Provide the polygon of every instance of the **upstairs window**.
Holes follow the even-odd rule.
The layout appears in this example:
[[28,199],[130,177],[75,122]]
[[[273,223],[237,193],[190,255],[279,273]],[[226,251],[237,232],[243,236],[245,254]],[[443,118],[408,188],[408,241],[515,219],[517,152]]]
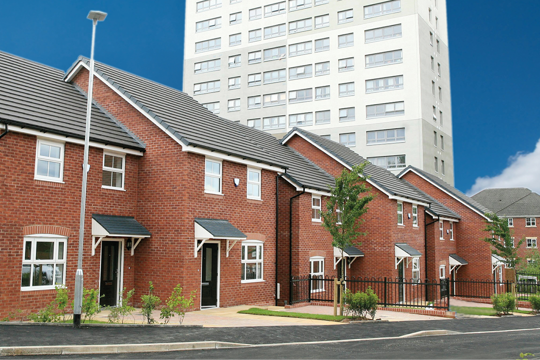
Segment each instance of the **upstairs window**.
[[66,261],[67,249],[65,237],[56,237],[52,235],[45,235],[41,237],[28,236],[24,238],[24,243],[22,269],[21,290],[40,290],[55,289],[55,286],[61,286],[65,284]]
[[289,34],[298,33],[300,32],[312,30],[312,21],[311,17],[306,19],[290,22],[289,23]]
[[372,105],[368,105],[366,108],[366,115],[368,119],[373,118],[393,116],[404,115],[404,102],[395,102],[397,103],[392,103]]
[[339,110],[339,121],[341,122],[354,121],[355,119],[355,108],[353,107],[349,108],[343,108]]
[[331,120],[330,114],[330,110],[326,110],[324,111],[318,111],[314,114],[316,114],[316,121],[315,119],[316,124],[329,124]]
[[394,143],[401,142],[405,142],[405,128],[398,128],[396,129],[370,131],[367,132],[367,145],[380,144]]
[[241,66],[241,55],[232,55],[234,56],[230,56],[228,61],[229,67],[230,68],[234,68],[240,66]]
[[205,192],[209,193],[220,194],[222,193],[222,162],[217,160],[205,159]]
[[372,18],[398,12],[402,11],[401,10],[401,0],[393,0],[367,6],[364,7],[364,19]]
[[201,1],[197,2],[196,7],[196,11],[199,12],[206,11],[212,9],[217,8],[222,6],[222,0],[204,0],[206,1]]
[[229,36],[229,46],[234,46],[241,45],[241,33],[237,33],[239,34],[233,34]]
[[58,182],[63,182],[64,144],[37,139],[37,150],[35,172],[35,179],[40,180]]
[[309,89],[305,89],[293,91],[289,91],[289,103],[297,103],[301,102],[312,101],[312,90],[310,87]]
[[242,14],[241,12],[237,12],[237,13],[230,14],[230,25],[234,25],[239,24],[242,22]]
[[348,147],[354,147],[356,144],[356,134],[354,133],[345,133],[339,135],[339,140],[340,144],[341,144]]
[[329,16],[327,13],[326,15],[316,16],[315,19],[315,28],[317,29],[327,27],[329,26]]
[[312,65],[304,65],[306,66],[301,66],[293,67],[289,68],[289,80],[299,79],[312,77]]
[[365,56],[366,68],[376,67],[378,66],[389,65],[397,63],[403,63],[403,54],[402,50],[394,50],[396,51],[391,51],[380,53],[368,55]]
[[402,225],[404,224],[403,211],[403,203],[399,202],[397,204],[397,223],[398,225]]
[[309,113],[294,114],[290,115],[289,116],[290,127],[302,126],[306,126],[313,125],[313,113],[309,112]]
[[449,231],[450,235],[450,240],[453,241],[454,239],[454,223],[452,222],[450,222],[450,227]]
[[340,59],[338,62],[338,72],[342,72],[353,71],[354,69],[354,58],[348,58],[344,59]]
[[208,103],[202,104],[203,106],[214,114],[219,114],[220,110],[220,103],[218,102],[211,102],[213,103]]
[[444,240],[444,226],[443,221],[439,221],[439,226],[440,236],[440,240]]
[[261,107],[261,95],[255,95],[257,96],[249,97],[248,98],[248,109],[256,109]]
[[260,19],[262,16],[262,8],[260,7],[252,9],[249,10],[249,19],[250,21]]
[[247,173],[247,198],[252,199],[261,200],[261,170],[256,169],[248,168]]
[[284,14],[286,11],[286,2],[284,1],[282,2],[281,2],[265,6],[264,8],[265,12],[265,17],[276,16],[274,15]]
[[240,111],[240,105],[241,107],[240,99],[230,99],[232,100],[228,100],[228,112],[233,112]]
[[536,225],[536,218],[526,218],[526,227],[535,227]]
[[273,117],[269,117],[263,118],[263,129],[266,130],[281,129],[285,128],[286,124],[286,117],[284,116],[275,116]]
[[249,87],[254,86],[260,86],[261,84],[261,74],[259,73],[255,73],[257,74],[252,74],[248,75],[248,85]]
[[312,1],[310,0],[289,0],[289,11],[301,10],[302,9],[308,8],[312,6]]
[[262,50],[261,52],[260,50],[258,51],[248,53],[248,64],[253,64],[260,63],[261,61]]
[[338,48],[342,48],[354,46],[354,35],[352,32],[351,34],[347,34],[341,35],[338,36]]
[[255,29],[257,30],[253,30],[249,31],[249,42],[256,42],[261,40],[262,38],[262,30],[260,29]]
[[284,92],[280,92],[282,93],[266,94],[263,97],[263,106],[266,107],[276,106],[281,105],[285,105],[286,103],[286,93]]
[[308,42],[305,42],[289,45],[289,57],[299,56],[302,55],[311,54],[312,52],[312,42],[310,41],[306,41]]
[[353,10],[352,9],[348,10],[338,12],[338,24],[341,24],[354,21],[353,20]]
[[527,248],[537,248],[537,239],[535,238],[528,238],[526,239],[527,243]]
[[412,211],[413,225],[414,227],[418,227],[418,207],[417,205],[413,205],[412,207]]
[[508,225],[509,227],[513,227],[514,226],[513,222],[513,218],[508,218]]
[[400,169],[406,167],[406,155],[396,155],[394,156],[372,157],[368,157],[368,161],[377,166],[387,169]]
[[124,189],[124,171],[125,157],[120,155],[116,155],[104,153],[103,163],[102,184],[102,188]]
[[284,24],[280,24],[273,26],[264,28],[264,39],[269,39],[286,35],[286,25]]
[[393,25],[380,28],[372,29],[365,31],[365,42],[367,43],[385,40],[400,37],[402,36],[402,28],[401,24],[396,24],[398,25]]
[[315,40],[315,52],[318,52],[329,51],[330,47],[330,39],[328,38],[325,38],[321,39]]
[[312,221],[317,222],[321,222],[321,198],[320,196],[312,195]]
[[355,89],[354,82],[350,82],[350,83],[339,84],[339,95],[340,97],[353,96],[355,93]]
[[221,38],[214,38],[216,39],[212,39],[195,43],[195,51],[196,53],[200,53],[215,50],[217,50],[221,48]]
[[201,32],[221,28],[221,17],[216,18],[202,21],[196,23],[196,32]]

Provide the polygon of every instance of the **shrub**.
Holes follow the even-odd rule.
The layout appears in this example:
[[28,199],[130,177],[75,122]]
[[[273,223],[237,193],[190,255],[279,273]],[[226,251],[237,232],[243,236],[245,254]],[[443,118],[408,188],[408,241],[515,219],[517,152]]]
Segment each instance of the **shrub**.
[[510,314],[515,308],[516,304],[516,300],[512,293],[503,293],[501,294],[495,294],[491,296],[491,300],[494,309],[498,315],[504,314],[505,315]]
[[121,301],[119,305],[115,307],[110,307],[106,308],[111,311],[108,316],[108,321],[111,323],[117,323],[121,322],[123,324],[126,316],[131,316],[135,308],[129,305],[129,303],[135,291],[134,288],[126,293],[126,288],[123,289],[120,295],[120,299]]
[[157,322],[153,319],[152,313],[155,308],[160,305],[161,301],[157,296],[153,295],[154,287],[151,280],[149,282],[149,288],[148,295],[141,296],[142,306],[142,311],[143,317],[147,319],[147,323],[150,324]]
[[368,314],[373,320],[375,317],[377,309],[378,297],[369,286],[366,292],[362,292],[352,293],[349,289],[345,292],[344,297],[345,302],[348,306],[346,310],[346,314],[350,315],[354,318],[361,318],[366,319]]
[[531,296],[530,296],[529,300],[533,311],[536,313],[540,312],[540,295],[533,295]]
[[62,317],[62,321],[65,322],[66,320],[67,310],[73,307],[69,305],[69,291],[66,287],[62,287],[58,286],[54,289],[56,289],[56,297],[54,301],[54,303],[59,313]]
[[45,323],[54,322],[58,322],[60,317],[56,312],[55,310],[54,302],[53,302],[49,304],[45,307],[46,308],[40,310],[36,313],[32,313],[28,315],[28,319],[35,322],[41,322]]
[[84,324],[86,320],[91,321],[94,316],[101,311],[100,306],[98,302],[99,298],[99,291],[96,289],[83,289],[82,313],[84,314],[83,321]]
[[160,318],[164,320],[164,324],[168,324],[172,316],[177,315],[179,316],[179,323],[182,324],[185,314],[186,310],[190,308],[194,304],[194,300],[196,291],[192,291],[188,300],[181,294],[183,289],[179,283],[174,289],[170,297],[166,301],[166,305],[161,309]]

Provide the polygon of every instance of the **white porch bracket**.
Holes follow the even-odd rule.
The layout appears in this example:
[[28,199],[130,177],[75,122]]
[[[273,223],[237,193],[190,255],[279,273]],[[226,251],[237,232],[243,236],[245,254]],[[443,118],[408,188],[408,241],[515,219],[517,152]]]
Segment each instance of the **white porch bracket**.
[[450,269],[449,273],[450,271],[450,273],[455,270],[456,272],[457,274],[457,272],[461,266],[462,265],[453,265]]
[[[341,258],[339,257],[334,257],[334,269],[336,269],[337,265],[341,260]],[[336,260],[337,258],[337,262]]]
[[[208,239],[199,239],[195,239],[194,245],[195,245],[194,257],[197,258],[197,254],[204,244]],[[197,242],[200,240],[201,240],[201,242],[198,246]]]
[[492,264],[492,273],[494,273],[500,266],[501,268],[503,264],[499,263],[500,264]]
[[396,270],[398,266],[405,258],[406,257],[401,257],[401,258],[396,257],[395,260],[395,268]]
[[352,259],[348,264],[349,269],[350,269],[352,264],[357,258],[358,257],[353,257]]
[[229,253],[238,241],[239,240],[227,240],[226,251],[226,257],[229,257]]
[[[92,239],[92,256],[96,255],[95,254],[95,251],[97,247],[98,247],[102,240],[106,236],[100,236],[102,237],[97,236],[93,236]],[[97,238],[97,242],[96,240]]]
[[[140,238],[133,238],[133,242],[131,250],[131,256],[134,256],[134,253],[135,249],[139,244],[143,238],[142,237]],[[136,239],[136,243],[135,241]]]

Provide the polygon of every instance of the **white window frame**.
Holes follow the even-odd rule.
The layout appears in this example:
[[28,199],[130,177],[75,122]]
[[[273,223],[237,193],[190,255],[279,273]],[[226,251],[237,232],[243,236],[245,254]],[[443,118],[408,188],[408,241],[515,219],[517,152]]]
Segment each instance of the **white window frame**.
[[[352,133],[340,133],[339,136],[339,143],[347,147],[355,147],[356,145],[356,133],[354,132],[350,132]],[[345,142],[346,143],[342,142],[342,137],[345,136],[347,137],[347,141]],[[351,139],[351,135],[354,139],[354,143],[352,143]]]
[[[338,35],[338,48],[343,48],[350,47],[354,46],[354,33],[350,33],[346,34]],[[348,41],[342,43],[339,41],[343,38],[344,38]],[[349,41],[349,36],[352,36],[352,41]]]
[[[259,29],[250,30],[248,34],[248,41],[249,43],[261,41],[262,39],[262,29],[259,28]],[[251,36],[254,34],[255,34],[255,36]]]
[[[373,164],[380,167],[387,169],[398,169],[405,168],[406,166],[406,155],[402,154],[404,155],[395,155],[375,157],[368,157],[367,160],[371,162]],[[404,161],[402,164],[399,160],[403,157]],[[383,160],[384,164],[380,162]]]
[[248,75],[248,87],[259,86],[262,84],[262,77],[261,73],[254,73]]
[[[217,159],[211,158],[205,158],[205,174],[204,191],[205,193],[222,195],[222,178],[223,172],[222,161]],[[218,178],[219,180],[219,191],[217,192],[210,191],[206,189],[206,181],[207,177],[214,178]],[[206,165],[208,162],[215,163],[219,164],[220,172],[219,174],[209,173],[206,170]]]
[[237,12],[229,15],[229,24],[232,25],[240,24],[242,21],[242,12]]
[[403,202],[397,202],[397,225],[404,225],[404,209]]
[[[208,110],[214,114],[219,114],[220,112],[220,103],[219,101],[217,102],[205,103],[201,105],[204,107]],[[216,109],[216,105],[217,103],[217,107]]]
[[[354,82],[340,83],[338,88],[339,90],[339,97],[343,97],[354,96],[355,94],[355,82],[353,81]],[[342,91],[342,86],[343,86],[347,89],[344,91]],[[352,90],[350,89],[352,86]]]
[[277,129],[282,129],[286,127],[286,116],[284,115],[279,115],[275,116],[265,117],[263,119],[263,128],[264,130]]
[[229,47],[232,47],[241,45],[242,41],[242,34],[240,33],[235,33],[237,34],[233,34],[229,35]]
[[[249,21],[257,20],[262,18],[262,15],[263,11],[262,7],[258,7],[250,9],[249,9],[248,13],[249,19]],[[256,12],[254,16],[252,16],[252,11]],[[258,10],[260,11],[257,11]]]
[[[316,277],[322,279],[324,279],[324,266],[325,258],[320,256],[313,256],[315,257],[310,257],[310,274],[313,284],[313,278]],[[326,283],[324,281],[320,281],[321,287],[314,290],[312,285],[311,288],[311,293],[321,292],[325,291],[324,283]],[[319,264],[319,271],[315,273],[314,271],[313,273],[313,264],[316,262],[320,263]]]
[[508,218],[508,227],[512,227],[514,226],[513,222],[513,218]]
[[248,98],[248,109],[256,109],[261,108],[261,103],[262,99],[261,95],[257,95],[249,97]]
[[[261,187],[262,179],[262,174],[261,169],[259,169],[248,167],[247,170],[247,179],[246,184],[247,182],[246,191],[248,200],[249,199],[257,200],[261,200],[262,192],[262,185]],[[253,185],[258,186],[258,188],[259,196],[254,196],[249,194],[249,185]],[[259,174],[258,175],[259,180],[258,182],[250,180],[250,172]]]
[[[351,107],[347,108],[340,108],[339,111],[339,122],[345,122],[354,121],[356,120],[355,113],[356,115],[355,107]],[[354,114],[354,116],[350,117],[350,110],[353,110]],[[346,111],[346,116],[343,116],[341,115],[345,113]]]
[[314,18],[315,22],[315,29],[324,28],[324,27],[328,27],[330,26],[330,22],[329,20],[330,16],[329,14],[325,14],[323,15],[317,16]]
[[526,248],[531,248],[536,249],[537,247],[537,238],[535,237],[527,237],[526,240],[526,244],[527,242]]
[[[21,291],[29,291],[50,290],[54,289],[58,286],[64,287],[66,282],[67,258],[67,237],[57,235],[45,234],[37,234],[33,235],[29,235],[24,237],[23,245],[21,271]],[[34,273],[33,269],[33,265],[39,265],[41,264],[52,264],[56,272],[56,265],[64,265],[62,284],[56,285],[32,286]],[[53,259],[49,260],[35,260],[36,255],[35,252],[37,248],[36,245],[39,242],[54,242]],[[22,265],[30,265],[30,286],[22,286]],[[63,260],[58,260],[58,245],[61,241],[64,244]],[[32,242],[30,260],[25,260],[26,254],[26,242]],[[55,275],[53,272],[53,283],[55,280]]]
[[536,218],[532,217],[533,218],[527,218],[525,219],[526,225],[526,227],[536,227]]
[[[126,161],[125,154],[110,152],[105,152],[104,150],[103,155],[103,164],[102,171],[107,171],[114,172],[122,174],[122,183],[121,187],[107,186],[106,186],[102,184],[102,188],[106,189],[119,190],[124,190],[125,188],[125,173]],[[122,158],[122,169],[113,168],[107,167],[105,165],[105,155]]]
[[439,220],[439,224],[440,238],[438,239],[443,240],[444,240],[444,222],[441,220]]
[[[262,122],[260,118],[256,118],[254,119],[248,119],[247,122],[247,126],[253,128],[261,130],[262,128]],[[258,127],[257,125],[258,123]]]
[[[241,54],[239,54],[235,55],[229,56],[228,61],[228,68],[234,68],[240,66],[241,66]],[[238,58],[238,62],[236,61]]]
[[421,279],[420,278],[420,264],[419,260],[421,260],[417,257],[416,257],[412,259],[412,282],[415,283],[420,283]]
[[395,143],[401,143],[405,142],[405,128],[395,128],[393,129],[375,130],[371,131],[367,131],[366,135],[367,139],[367,146],[390,144]]
[[[311,217],[312,215],[312,222],[322,222],[321,216],[322,206],[322,200],[321,196],[319,196],[312,194],[311,205],[312,212]],[[318,210],[318,217],[313,217],[313,210]],[[319,205],[314,205],[314,199],[318,199],[319,201]]]
[[338,14],[338,24],[342,24],[346,23],[351,22],[354,20],[354,14],[353,9],[349,9],[347,10],[339,11]]
[[[64,143],[55,142],[41,139],[38,138],[37,141],[36,151],[35,170],[35,175],[34,179],[37,180],[53,182],[63,183],[64,157],[65,147]],[[59,178],[52,177],[46,176],[38,175],[37,171],[38,167],[38,162],[39,160],[56,163],[60,164]],[[53,158],[42,156],[40,154],[40,148],[41,144],[47,145],[49,146],[60,147],[60,159]]]
[[[382,16],[394,13],[401,12],[401,0],[391,0],[383,2],[364,6],[364,19],[367,19],[375,17]],[[380,6],[381,10],[376,12],[372,11],[378,6]],[[390,9],[384,9],[386,4],[392,5]],[[394,4],[400,5],[394,9]]]
[[241,86],[241,77],[239,76],[235,77],[232,77],[228,79],[228,90],[230,90],[239,89]]
[[417,227],[419,226],[418,221],[418,206],[415,204],[413,204],[412,207],[412,211],[413,227]]
[[[325,62],[316,63],[315,66],[315,76],[320,76],[329,75],[330,73],[330,63],[329,61],[325,61]],[[318,70],[318,65],[321,69]],[[324,68],[327,67],[326,69]]]
[[446,279],[446,265],[440,265],[439,268],[439,278],[442,279]]
[[[235,99],[229,99],[227,103],[227,106],[228,112],[235,112],[240,111],[241,107],[241,103],[239,98]],[[230,107],[230,103],[233,102],[234,102],[234,107]]]
[[[261,241],[252,240],[242,241],[241,252],[241,265],[245,270],[246,264],[261,264],[260,269],[256,266],[256,279],[248,279],[241,278],[241,283],[265,282],[264,281],[264,243]],[[249,246],[256,246],[256,260],[247,260],[247,250]],[[243,273],[246,274],[246,272],[244,269]]]
[[[329,110],[323,110],[319,111],[316,111],[315,114],[315,124],[329,124],[331,121],[331,111]],[[318,119],[318,116],[320,113],[323,118],[324,119]],[[326,116],[327,114],[328,116],[328,117]]]
[[[315,39],[314,41],[314,45],[315,49],[314,51],[315,53],[320,52],[329,51],[330,49],[330,38],[322,38],[320,39]],[[328,43],[328,45],[324,46],[321,48],[317,49],[317,42],[323,42],[323,46],[326,39]]]

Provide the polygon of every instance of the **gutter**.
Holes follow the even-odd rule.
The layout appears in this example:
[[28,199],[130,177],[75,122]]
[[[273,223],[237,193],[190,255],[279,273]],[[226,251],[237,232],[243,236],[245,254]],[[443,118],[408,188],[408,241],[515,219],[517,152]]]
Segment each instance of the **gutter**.
[[5,130],[1,135],[0,133],[0,139],[6,135],[7,135],[8,131],[9,133],[8,123],[6,122],[5,124],[4,122]]
[[292,204],[294,199],[306,193],[305,186],[302,187],[302,192],[290,198],[289,219],[289,305],[291,305],[292,301],[292,218],[293,220],[292,211]]

